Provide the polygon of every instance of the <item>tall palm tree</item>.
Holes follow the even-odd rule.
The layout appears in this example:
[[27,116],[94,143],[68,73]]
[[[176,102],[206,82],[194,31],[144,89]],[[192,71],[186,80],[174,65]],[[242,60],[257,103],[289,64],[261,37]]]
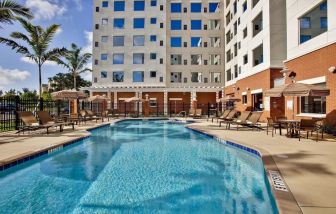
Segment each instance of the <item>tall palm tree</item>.
[[77,90],[77,86],[76,82],[77,76],[81,73],[92,70],[86,67],[88,64],[91,58],[92,54],[88,53],[82,53],[82,48],[77,47],[77,45],[73,43],[71,45],[71,50],[68,50],[64,55],[64,60],[60,59],[57,60],[57,63],[64,66],[71,73],[73,77],[74,89]]
[[[17,18],[23,27],[27,31],[27,35],[23,33],[19,32],[14,32],[10,34],[11,39],[1,38],[0,36],[0,43],[3,43],[8,46],[12,49],[35,62],[38,66],[39,80],[39,92],[40,98],[42,95],[42,68],[43,64],[47,61],[55,61],[65,53],[66,53],[66,48],[56,48],[50,49],[50,45],[60,25],[52,25],[44,29],[40,26],[36,26],[25,20],[21,18]],[[26,47],[18,42],[20,41],[26,43]]]
[[24,18],[28,18],[29,19],[33,18],[33,16],[29,9],[13,1],[9,0],[0,0],[0,23],[6,23],[11,24],[14,22],[13,21],[17,20],[17,16]]

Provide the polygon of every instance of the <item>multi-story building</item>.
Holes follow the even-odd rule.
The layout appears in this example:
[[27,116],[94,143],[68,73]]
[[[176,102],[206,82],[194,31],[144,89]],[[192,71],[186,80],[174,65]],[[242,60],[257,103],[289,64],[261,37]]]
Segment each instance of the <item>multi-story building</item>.
[[[303,117],[326,117],[328,123],[336,126],[336,60],[336,0],[287,0],[287,59],[284,63],[288,70],[295,73],[295,81],[310,84],[316,84],[324,86],[330,90],[330,95],[326,97],[302,97],[294,100],[294,108],[287,104],[285,110],[287,116],[293,115]],[[285,102],[291,102],[288,98]]]
[[237,102],[236,106],[238,110],[242,111],[247,109],[256,110],[264,110],[263,119],[278,114],[278,109],[270,107],[270,99],[263,96],[264,91],[269,89],[283,82],[281,71],[283,67],[283,62],[286,58],[286,4],[285,0],[226,0],[224,7],[225,27],[225,96],[234,96],[241,99],[241,102]]
[[105,94],[111,98],[115,108],[123,107],[122,103],[125,98],[134,97],[151,99],[151,106],[155,106],[155,102],[159,103],[161,107],[160,111],[167,114],[170,99],[185,104],[190,104],[195,100],[200,104],[216,104],[216,100],[222,95],[224,80],[224,57],[223,0],[202,0],[192,1],[186,0],[172,1],[160,0],[113,0],[94,1],[94,25],[93,38],[94,42],[93,53],[93,86],[87,89],[93,94]]

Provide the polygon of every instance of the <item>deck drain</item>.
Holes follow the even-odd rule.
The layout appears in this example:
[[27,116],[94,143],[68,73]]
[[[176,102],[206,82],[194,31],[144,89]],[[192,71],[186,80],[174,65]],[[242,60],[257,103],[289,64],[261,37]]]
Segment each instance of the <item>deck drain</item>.
[[269,170],[269,172],[272,182],[273,185],[276,190],[288,192],[288,190],[283,180],[278,171],[273,171]]

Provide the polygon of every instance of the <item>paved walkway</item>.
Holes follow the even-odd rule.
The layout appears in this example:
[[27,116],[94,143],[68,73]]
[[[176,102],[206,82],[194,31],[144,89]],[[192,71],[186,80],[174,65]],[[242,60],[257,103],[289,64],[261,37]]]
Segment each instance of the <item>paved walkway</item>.
[[[334,140],[317,142],[312,140],[301,139],[301,142],[297,139],[290,139],[286,137],[277,135],[273,138],[264,131],[263,132],[243,130],[239,131],[233,130],[226,130],[222,126],[220,129],[216,123],[204,122],[191,125],[190,126],[229,141],[234,142],[258,149],[263,153],[272,158],[293,195],[302,212],[308,214],[317,213],[336,214],[336,143]],[[298,211],[285,202],[285,206],[281,209],[286,213],[294,213]]]
[[[277,168],[281,174],[292,193],[292,199],[286,195],[278,192],[276,196],[282,203],[281,211],[284,213],[305,213],[309,214],[314,213],[336,213],[336,141],[326,141],[318,142],[304,139],[299,142],[298,139],[289,139],[285,137],[277,135],[273,138],[264,132],[251,131],[243,130],[238,132],[235,130],[224,130],[223,126],[220,129],[217,124],[204,121],[190,125],[190,126],[221,138],[227,140],[256,148],[264,154],[263,160],[267,169]],[[13,160],[31,153],[51,147],[72,140],[89,135],[86,129],[102,124],[90,123],[90,124],[77,127],[75,131],[66,130],[62,133],[54,132],[48,135],[37,135],[27,136],[7,135],[9,136],[0,135],[0,164],[6,162]]]

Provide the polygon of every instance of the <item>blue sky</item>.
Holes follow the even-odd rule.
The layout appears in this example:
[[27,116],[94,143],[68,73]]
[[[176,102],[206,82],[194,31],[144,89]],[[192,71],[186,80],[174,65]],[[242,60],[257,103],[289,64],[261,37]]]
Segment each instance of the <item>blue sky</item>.
[[[79,46],[84,48],[84,50],[91,52],[92,38],[92,0],[15,0],[18,2],[30,8],[33,12],[35,17],[32,21],[35,25],[47,26],[53,24],[60,24],[61,28],[52,44],[53,47],[69,47],[72,42],[76,43]],[[38,83],[37,66],[28,61],[14,51],[4,45],[0,45],[0,89],[5,91],[12,88],[21,90],[23,88],[38,89]],[[63,67],[49,63],[44,65],[42,77],[45,84],[49,77],[53,76],[57,73],[62,72],[67,72]],[[0,27],[0,36],[6,37],[13,31],[25,32],[18,23],[14,25],[2,25],[2,30]],[[83,78],[90,79],[90,74],[88,73],[83,75]]]

